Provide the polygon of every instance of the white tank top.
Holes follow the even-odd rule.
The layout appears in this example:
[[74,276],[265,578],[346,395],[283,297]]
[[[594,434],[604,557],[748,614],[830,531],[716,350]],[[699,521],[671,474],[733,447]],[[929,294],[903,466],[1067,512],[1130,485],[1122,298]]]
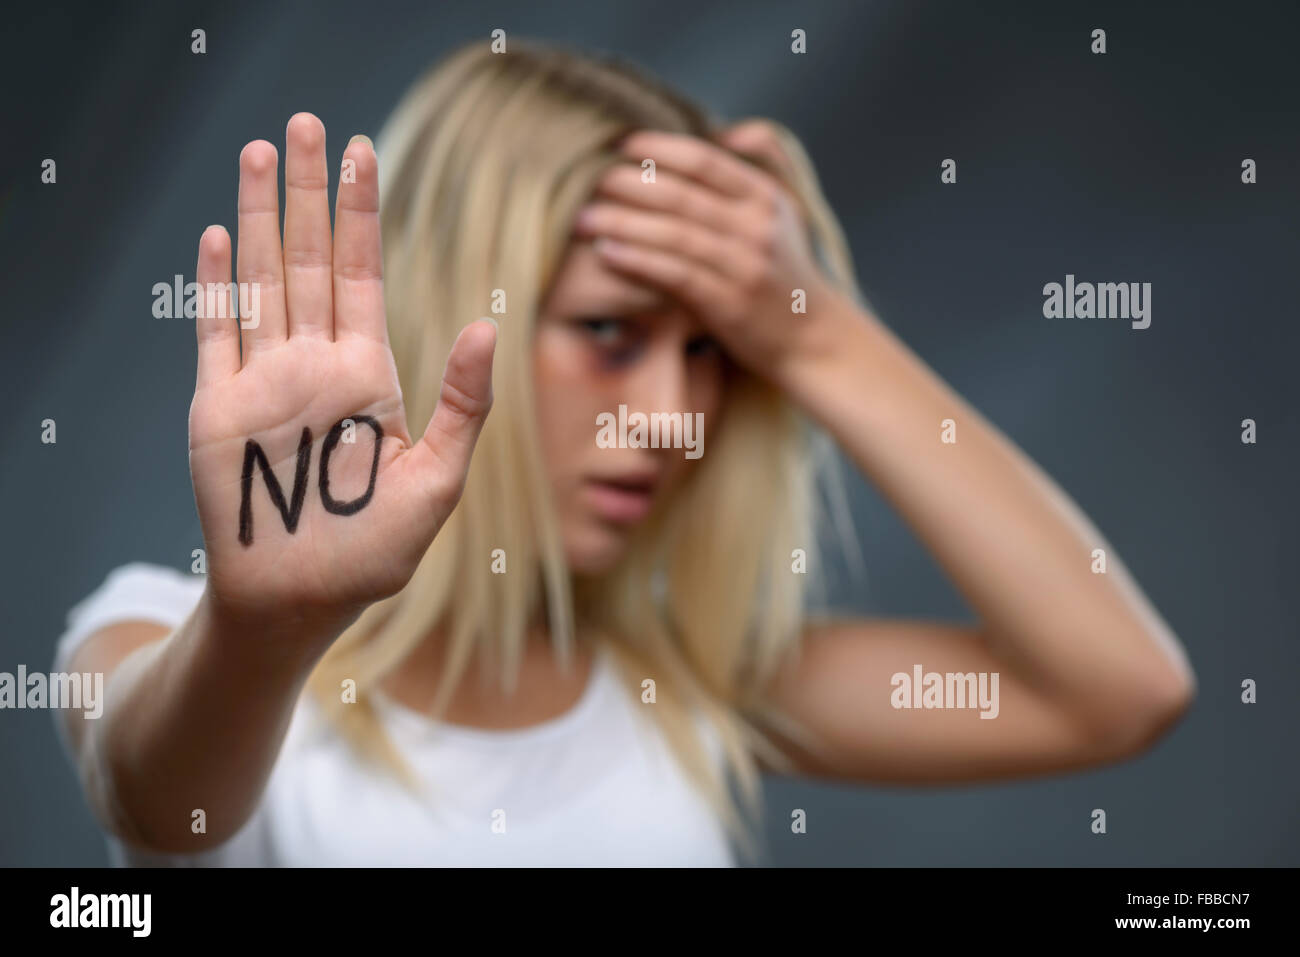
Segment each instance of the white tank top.
[[[589,683],[576,706],[552,720],[513,731],[476,729],[434,721],[379,694],[374,704],[389,735],[414,770],[428,783],[434,797],[419,799],[386,771],[361,760],[325,720],[309,693],[300,696],[283,746],[256,811],[240,831],[218,847],[190,855],[146,853],[107,835],[110,859],[118,866],[729,866],[735,862],[720,822],[686,777],[651,714],[619,682],[608,651],[598,651]],[[141,619],[175,627],[187,617],[205,587],[203,577],[136,562],[114,570],[103,584],[69,612],[68,629],[58,641],[53,671],[65,671],[72,652],[89,634],[112,623]],[[698,723],[715,761],[722,762],[721,744],[707,720]],[[60,738],[68,750],[60,712],[54,712]]]

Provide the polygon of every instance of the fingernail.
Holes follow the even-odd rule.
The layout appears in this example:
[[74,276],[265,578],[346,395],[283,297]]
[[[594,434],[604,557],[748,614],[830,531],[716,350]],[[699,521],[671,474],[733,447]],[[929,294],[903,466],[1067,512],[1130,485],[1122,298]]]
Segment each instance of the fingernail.
[[359,141],[369,145],[373,150],[373,144],[369,137],[364,134],[356,134],[350,139],[349,144],[350,145]]
[[481,316],[479,320],[490,322],[499,332],[499,323],[493,318],[489,316]]

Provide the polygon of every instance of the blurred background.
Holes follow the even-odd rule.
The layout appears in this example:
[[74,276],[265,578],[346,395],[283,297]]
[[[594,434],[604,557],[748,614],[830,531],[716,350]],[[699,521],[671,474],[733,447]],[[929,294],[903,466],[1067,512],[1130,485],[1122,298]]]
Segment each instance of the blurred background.
[[[121,563],[141,559],[185,570],[202,542],[188,478],[186,424],[195,371],[192,325],[151,316],[153,283],[193,274],[198,235],[213,221],[234,227],[238,150],[255,137],[281,144],[288,116],[307,109],[325,121],[334,168],[353,132],[375,134],[402,91],[446,50],[494,30],[622,55],[653,71],[724,118],[772,116],[801,135],[850,240],[864,290],[874,308],[928,363],[1040,463],[1096,522],[1189,650],[1200,685],[1194,710],[1151,753],[1116,767],[1003,785],[921,790],[767,780],[770,865],[1300,865],[1298,552],[1296,332],[1300,243],[1300,75],[1295,4],[918,3],[894,0],[782,3],[461,2],[395,4],[376,2],[28,5],[7,16],[0,67],[7,93],[0,227],[4,311],[0,366],[9,438],[0,446],[4,549],[0,561],[0,671],[48,670],[67,610]],[[108,856],[46,711],[0,711],[0,865],[101,865]],[[835,604],[862,614],[972,619],[964,602],[872,487],[846,472],[867,571],[856,580],[841,566],[826,572]],[[1152,326],[1139,332],[1123,321],[1045,320],[1042,287],[1070,273],[1080,281],[1151,282]],[[1091,809],[1107,809],[1108,834],[1090,833]],[[808,811],[808,833],[790,834],[791,809]],[[1258,704],[1240,703],[1242,679],[1259,682]],[[1243,418],[1258,422],[1258,444],[1240,442]],[[940,163],[957,160],[957,184],[940,184]],[[40,183],[43,159],[57,160],[57,185]],[[807,31],[807,54],[790,53],[792,29]],[[57,445],[39,442],[45,418],[57,420]],[[190,53],[192,29],[206,30],[207,54]],[[1107,53],[1090,53],[1093,29],[1106,30]],[[1243,159],[1256,160],[1258,183],[1241,183]]]

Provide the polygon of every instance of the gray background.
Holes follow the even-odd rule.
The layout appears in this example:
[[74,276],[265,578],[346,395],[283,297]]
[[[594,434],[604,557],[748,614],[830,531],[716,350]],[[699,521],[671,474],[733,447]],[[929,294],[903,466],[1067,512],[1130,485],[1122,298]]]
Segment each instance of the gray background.
[[[316,112],[330,130],[332,164],[353,131],[375,132],[405,86],[446,48],[495,29],[629,55],[728,118],[761,113],[784,121],[803,137],[848,232],[866,293],[883,318],[953,385],[1047,469],[1101,527],[1189,649],[1201,686],[1195,709],[1154,751],[1117,767],[1021,783],[928,791],[769,781],[770,862],[783,865],[1293,865],[1300,863],[1296,731],[1297,628],[1295,311],[1300,133],[1293,5],[1164,6],[881,2],[781,4],[491,2],[485,3],[353,3],[25,8],[4,35],[3,347],[0,364],[7,411],[0,498],[5,502],[0,670],[47,669],[67,608],[124,561],[141,559],[185,569],[200,538],[186,467],[186,418],[195,372],[190,324],[151,318],[152,284],[192,273],[199,232],[212,221],[233,227],[238,149],[254,137],[282,144],[285,120],[298,109]],[[0,864],[104,864],[104,845],[56,742],[50,712],[0,712]],[[868,568],[865,582],[833,575],[835,598],[862,613],[969,618],[969,610],[904,526],[865,482],[851,478],[852,504]],[[1152,327],[1042,318],[1042,286],[1070,272],[1081,280],[1152,282]],[[1242,677],[1260,681],[1259,704],[1238,703]],[[790,808],[809,811],[808,834],[789,834]],[[958,185],[939,184],[939,161],[958,159]],[[808,30],[808,55],[789,54],[789,31]],[[1260,443],[1241,445],[1238,422],[1256,418]],[[1109,834],[1090,834],[1089,811],[1107,809]],[[40,161],[58,160],[57,186],[39,184]],[[1241,158],[1258,161],[1259,184],[1240,184]],[[58,445],[39,443],[40,420],[57,419]],[[1089,53],[1092,28],[1108,30],[1109,53]],[[189,53],[193,27],[207,29],[208,54]]]

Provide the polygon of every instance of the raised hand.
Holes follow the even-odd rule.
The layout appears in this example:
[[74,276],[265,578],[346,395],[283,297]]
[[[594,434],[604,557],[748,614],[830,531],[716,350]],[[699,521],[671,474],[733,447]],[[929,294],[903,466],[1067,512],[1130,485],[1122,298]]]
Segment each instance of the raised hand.
[[[785,368],[801,355],[817,316],[853,306],[832,285],[816,263],[800,202],[776,177],[709,141],[681,134],[641,129],[624,138],[619,151],[632,162],[613,165],[596,185],[596,198],[581,211],[575,223],[575,234],[596,239],[594,247],[609,266],[662,289],[692,308],[733,357],[758,373],[781,380]],[[723,134],[723,145],[761,158],[774,170],[789,171],[791,164],[774,132],[755,120]],[[653,182],[644,178],[641,163],[652,158],[657,166]],[[794,312],[795,293],[802,290],[806,313]]]
[[[411,442],[387,335],[383,294],[377,159],[368,139],[356,136],[344,152],[344,169],[354,171],[338,185],[334,230],[331,236],[324,126],[315,116],[300,112],[289,121],[286,134],[284,239],[281,243],[276,149],[266,141],[249,142],[240,155],[237,278],[246,305],[257,305],[254,314],[234,317],[232,297],[208,297],[197,321],[198,371],[189,424],[191,473],[207,551],[209,598],[237,617],[259,620],[347,621],[370,603],[401,590],[459,498],[479,431],[491,405],[491,369],[496,333],[492,322],[474,321],[459,335],[447,362],[440,402],[420,442]],[[231,240],[223,227],[213,226],[200,239],[197,278],[202,289],[231,282]]]

